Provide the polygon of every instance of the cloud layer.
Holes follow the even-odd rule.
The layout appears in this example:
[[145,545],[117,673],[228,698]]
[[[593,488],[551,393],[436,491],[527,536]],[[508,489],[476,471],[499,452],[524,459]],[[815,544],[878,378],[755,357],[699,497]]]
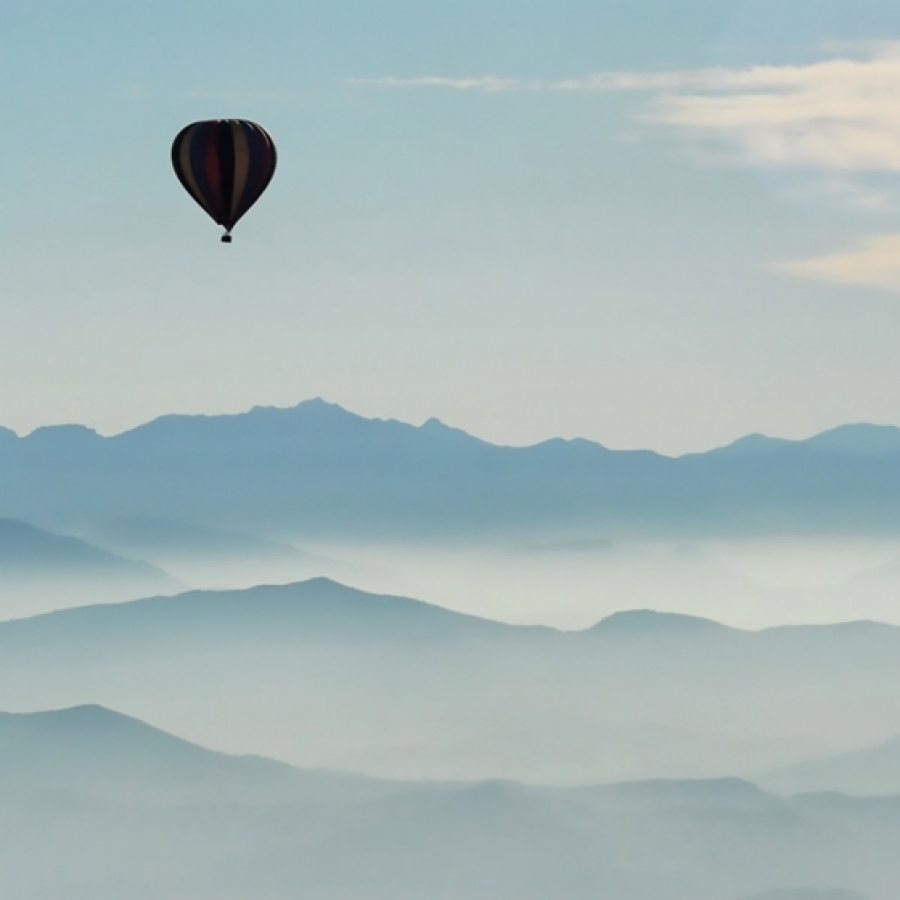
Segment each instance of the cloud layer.
[[835,171],[900,171],[900,55],[894,53],[866,61],[838,59],[803,67],[758,67],[742,71],[710,73],[710,86],[702,90],[680,88],[656,99],[654,117],[659,121],[735,140],[748,161],[761,165],[811,167]]
[[813,278],[837,284],[856,285],[900,293],[900,234],[890,234],[870,238],[857,248],[811,259],[785,263],[778,266],[781,271],[800,276]]
[[804,66],[757,66],[744,69],[708,69],[655,73],[613,72],[553,81],[529,80],[491,76],[456,78],[430,76],[411,78],[356,79],[353,83],[396,88],[441,88],[486,92],[520,91],[597,92],[643,91],[655,94],[645,118],[693,133],[733,141],[744,161],[763,166],[804,167],[843,172],[900,172],[900,43],[886,43],[873,46],[865,59],[836,58]]
[[[755,66],[742,69],[713,68],[654,73],[612,72],[552,81],[489,76],[460,78],[431,76],[353,81],[390,88],[439,88],[487,93],[508,92],[642,92],[652,95],[640,118],[646,122],[673,127],[689,138],[712,139],[731,146],[743,163],[763,167],[794,168],[818,173],[819,190],[844,203],[874,210],[884,206],[884,194],[866,187],[861,175],[900,172],[900,41],[869,45],[861,59],[839,46],[834,58],[803,66]],[[838,284],[855,285],[900,292],[900,235],[890,234],[869,239],[856,248],[813,259],[778,264],[775,270]]]

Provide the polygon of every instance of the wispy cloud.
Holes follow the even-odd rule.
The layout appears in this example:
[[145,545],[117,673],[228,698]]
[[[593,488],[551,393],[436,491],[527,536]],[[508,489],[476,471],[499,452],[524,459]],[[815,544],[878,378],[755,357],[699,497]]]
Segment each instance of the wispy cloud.
[[454,78],[438,76],[423,76],[407,78],[387,77],[372,79],[355,78],[347,79],[347,83],[353,85],[365,85],[392,88],[446,88],[463,91],[496,92],[523,90],[525,83],[518,79],[489,76]]
[[900,42],[868,45],[866,58],[844,56],[804,66],[758,66],[741,69],[717,68],[656,73],[612,72],[559,80],[528,80],[490,76],[463,78],[440,77],[357,79],[354,83],[396,88],[426,87],[489,92],[531,91],[554,92],[646,92],[654,95],[642,118],[700,136],[721,138],[732,143],[745,161],[761,166],[802,167],[841,172],[900,171]]
[[[825,47],[833,57],[810,65],[756,66],[738,69],[712,68],[651,73],[609,72],[556,80],[531,80],[493,76],[462,78],[428,77],[358,80],[353,83],[395,88],[439,88],[489,93],[524,91],[549,93],[634,92],[648,95],[638,118],[646,124],[677,129],[687,140],[716,141],[749,166],[801,169],[814,177],[794,193],[869,210],[882,210],[893,204],[893,194],[871,184],[874,174],[900,172],[900,41]],[[821,257],[776,264],[777,271],[828,282],[900,292],[900,233],[871,238],[854,248]]]
[[811,259],[782,263],[777,268],[783,272],[838,284],[862,286],[900,293],[900,235],[892,234],[870,238],[857,248]]
[[658,97],[651,115],[657,121],[734,140],[748,161],[759,165],[809,167],[837,171],[900,171],[900,55],[894,54],[867,61],[838,59],[803,67],[759,67],[737,72],[723,72],[706,91],[681,90]]
[[550,91],[576,92],[581,91],[604,92],[634,90],[659,90],[670,89],[692,84],[705,87],[711,85],[713,74],[719,74],[718,70],[702,71],[696,72],[675,72],[654,74],[621,72],[599,73],[583,77],[558,80],[526,79],[488,75],[465,77],[450,77],[430,75],[411,77],[349,78],[345,83],[353,85],[392,88],[444,88],[466,91],[495,92]]

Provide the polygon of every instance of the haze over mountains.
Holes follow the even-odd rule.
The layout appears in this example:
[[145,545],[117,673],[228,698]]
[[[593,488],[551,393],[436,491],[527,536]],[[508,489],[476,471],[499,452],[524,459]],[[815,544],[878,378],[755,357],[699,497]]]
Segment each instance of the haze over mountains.
[[[318,554],[309,553],[292,544],[262,536],[251,531],[162,518],[133,517],[108,519],[85,523],[76,530],[81,536],[109,550],[132,557],[150,560],[187,586],[209,588],[251,587],[258,584],[285,583],[321,575],[346,576],[354,571],[351,566]],[[143,592],[122,600],[148,595]]]
[[554,440],[529,448],[496,447],[432,419],[419,428],[394,421],[367,420],[318,399],[290,409],[259,408],[234,416],[168,416],[109,439],[81,426],[44,427],[23,438],[7,430],[0,432],[0,514],[63,530],[109,519],[169,519],[261,533],[336,539],[371,538],[423,539],[440,537],[549,538],[664,536],[900,534],[900,429],[867,425],[847,426],[800,443],[752,436],[720,450],[673,459],[645,451],[616,452],[583,440]]
[[900,734],[887,742],[871,747],[822,759],[812,760],[762,774],[754,778],[755,782],[768,789],[783,793],[809,793],[831,791],[857,796],[900,795]]
[[408,599],[370,595],[321,579],[300,584],[235,592],[203,592],[67,611],[0,625],[0,710],[23,711],[96,703],[123,710],[200,743],[232,752],[266,755],[306,767],[333,768],[392,778],[476,779],[502,777],[548,784],[582,784],[657,777],[704,777],[754,773],[880,743],[896,734],[900,711],[900,629],[869,623],[743,632],[700,619],[636,612],[619,614],[581,633],[515,626],[467,616]]
[[[560,790],[497,782],[468,785],[379,782],[352,776],[305,772],[263,759],[231,757],[209,751],[97,706],[22,716],[0,715],[0,873],[8,895],[33,900],[139,897],[196,898],[295,898],[300,886],[305,897],[432,898],[584,898],[601,896],[627,900],[714,900],[759,897],[782,900],[891,900],[900,871],[897,854],[884,851],[900,837],[900,800],[853,800],[836,795],[779,798],[736,779],[689,782],[654,782]],[[53,865],[35,865],[37,858],[51,859]]]
[[61,578],[124,576],[143,579],[149,582],[153,580],[165,581],[165,574],[144,562],[118,556],[73,537],[57,535],[16,520],[0,519],[0,577],[14,576],[25,577],[54,575]]
[[93,704],[59,711],[22,714],[0,713],[0,793],[6,798],[36,793],[45,797],[73,794],[86,789],[94,799],[179,803],[235,801],[276,803],[336,799],[345,795],[361,801],[397,791],[397,785],[356,776],[321,772],[305,772],[275,761],[257,757],[237,757],[206,750],[128,717]]
[[[530,448],[496,447],[432,420],[419,428],[393,421],[368,420],[317,399],[290,409],[258,409],[236,416],[169,416],[109,439],[77,426],[43,428],[26,437],[0,433],[0,513],[57,534],[76,537],[114,554],[151,563],[187,587],[219,589],[290,583],[322,575],[375,592],[409,594],[453,609],[510,621],[581,628],[618,609],[642,606],[709,617],[742,627],[869,618],[900,624],[900,531],[897,527],[898,428],[850,425],[799,443],[751,436],[719,450],[672,460],[650,452],[615,452],[585,441],[552,441]],[[132,599],[158,590],[143,585],[116,593],[46,592],[0,596],[0,618],[104,600]]]
[[42,429],[26,438],[0,433],[0,600],[0,719],[0,889],[25,900],[144,898],[288,899],[300,884],[309,898],[571,898],[608,896],[623,900],[893,900],[900,821],[900,628],[861,619],[874,615],[899,622],[900,430],[854,425],[797,444],[753,436],[714,452],[674,460],[646,452],[618,453],[584,441],[553,441],[531,448],[495,447],[433,421],[421,427],[367,420],[317,400],[290,410],[257,409],[235,417],[168,417],[110,439],[79,428]]
[[173,593],[185,586],[158,567],[138,559],[121,556],[72,536],[54,534],[26,523],[10,519],[0,519],[0,616],[7,618],[84,603],[111,602],[157,593]]

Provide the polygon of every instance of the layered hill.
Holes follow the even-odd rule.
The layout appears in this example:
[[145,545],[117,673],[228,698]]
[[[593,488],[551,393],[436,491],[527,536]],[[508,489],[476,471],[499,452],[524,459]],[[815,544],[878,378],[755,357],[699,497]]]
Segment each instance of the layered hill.
[[21,521],[0,518],[0,578],[76,578],[83,577],[99,579],[108,578],[126,578],[142,580],[149,584],[153,582],[163,585],[168,579],[165,572],[149,564],[120,556],[99,548],[77,538],[52,533]]
[[319,579],[294,585],[227,592],[202,592],[66,611],[0,625],[0,708],[23,710],[94,703],[126,710],[199,742],[239,752],[273,756],[306,767],[343,769],[394,778],[474,779],[499,776],[537,782],[567,784],[654,777],[699,777],[761,771],[886,739],[900,715],[900,629],[873,623],[741,631],[701,619],[639,611],[616,615],[585,631],[568,632],[487,621],[405,598],[373,595]]
[[894,848],[900,832],[900,800],[853,800],[835,795],[794,798],[774,797],[741,780],[660,781],[558,790],[505,782],[446,784],[375,782],[354,776],[304,772],[268,760],[235,758],[209,751],[97,706],[28,715],[0,715],[0,884],[9,897],[86,899],[164,896],[173,900],[212,896],[233,900],[254,896],[283,900],[301,895],[318,900],[341,897],[441,900],[450,896],[644,900],[718,900],[722,897],[795,900],[892,900],[900,869]]
[[895,737],[890,740],[873,747],[796,764],[763,774],[753,780],[768,789],[784,793],[808,793],[832,791],[858,796],[872,796],[888,794],[900,794],[900,737]]
[[261,757],[236,757],[207,750],[134,719],[93,704],[59,711],[23,714],[0,713],[0,797],[11,798],[69,796],[84,793],[105,801],[140,801],[189,803],[231,801],[257,803],[311,802],[323,798],[332,802],[345,797],[363,800],[388,794],[397,788],[389,784],[355,776],[318,772],[307,772]]
[[753,436],[721,450],[672,459],[649,452],[617,452],[584,440],[553,440],[528,448],[497,447],[432,419],[419,428],[395,421],[368,420],[317,399],[290,409],[259,408],[234,416],[168,416],[108,439],[80,426],[44,427],[25,437],[0,431],[0,515],[66,525],[113,520],[173,520],[232,529],[330,538],[518,535],[573,538],[643,534],[898,533],[900,524],[900,429],[851,425],[799,443]]
[[184,585],[160,568],[143,561],[116,554],[75,537],[53,533],[18,520],[0,518],[0,619],[20,617],[43,611],[81,605],[87,603],[114,602],[156,593],[169,593],[184,589]]

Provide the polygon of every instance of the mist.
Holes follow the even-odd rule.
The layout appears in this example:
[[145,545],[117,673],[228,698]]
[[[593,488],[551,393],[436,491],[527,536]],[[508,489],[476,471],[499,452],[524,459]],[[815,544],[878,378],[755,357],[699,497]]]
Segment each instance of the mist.
[[[613,539],[586,533],[537,539],[313,541],[306,535],[144,519],[81,523],[64,534],[17,524],[41,550],[25,568],[7,566],[0,603],[0,709],[26,717],[37,710],[70,710],[100,704],[217,755],[209,761],[192,751],[181,769],[170,746],[140,732],[117,744],[115,719],[75,716],[80,744],[70,750],[57,732],[0,733],[0,757],[19,754],[0,777],[1,829],[16,840],[3,851],[3,885],[20,897],[50,900],[64,888],[74,898],[157,897],[289,897],[300,883],[310,897],[544,897],[608,895],[635,900],[892,900],[900,782],[900,621],[895,611],[900,581],[900,543],[888,536]],[[78,562],[59,570],[59,547],[76,548]],[[58,859],[49,871],[35,863],[46,852]],[[149,575],[165,590],[146,591]]]
[[[365,589],[413,596],[463,612],[521,624],[541,624],[564,629],[583,629],[618,611],[644,608],[711,618],[736,627],[754,629],[786,624],[831,623],[867,619],[900,625],[900,538],[880,537],[817,538],[774,536],[768,538],[704,540],[618,541],[590,537],[503,544],[486,540],[476,544],[305,544],[331,563],[322,565],[320,573]],[[237,574],[236,587],[259,583],[258,571]]]

